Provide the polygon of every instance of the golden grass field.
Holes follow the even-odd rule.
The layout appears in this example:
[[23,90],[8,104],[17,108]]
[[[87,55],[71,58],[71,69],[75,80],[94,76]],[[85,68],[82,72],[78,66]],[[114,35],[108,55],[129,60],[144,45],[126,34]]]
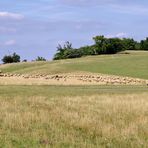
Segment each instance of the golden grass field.
[[148,145],[148,93],[143,93],[141,94],[105,94],[85,96],[81,96],[69,97],[70,96],[62,97],[54,97],[48,98],[44,96],[39,96],[23,97],[17,96],[9,97],[5,96],[0,98],[0,147],[60,147],[87,147],[94,148],[92,147],[102,148],[106,147],[119,148],[146,148]]

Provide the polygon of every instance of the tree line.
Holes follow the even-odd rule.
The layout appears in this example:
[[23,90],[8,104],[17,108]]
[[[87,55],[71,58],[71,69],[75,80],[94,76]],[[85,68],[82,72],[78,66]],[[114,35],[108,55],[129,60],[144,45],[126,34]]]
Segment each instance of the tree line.
[[[19,55],[14,52],[14,53],[9,55],[5,55],[2,59],[2,61],[4,64],[9,63],[17,63],[22,61],[19,59],[21,59],[20,55]],[[45,61],[47,60],[43,57],[39,56],[34,60],[31,61]],[[27,59],[24,59],[22,62],[27,62]]]
[[[79,58],[85,56],[91,55],[110,54],[115,54],[122,51],[129,50],[147,50],[148,52],[148,36],[146,39],[139,41],[141,42],[136,41],[132,38],[107,38],[102,35],[103,36],[99,36],[93,37],[94,43],[93,45],[80,47],[81,48],[73,48],[71,43],[68,41],[62,46],[63,45],[58,45],[56,54],[54,56],[53,60],[67,59],[72,58]],[[19,55],[14,52],[12,55],[5,55],[2,59],[3,63],[15,63],[20,62],[20,55]],[[43,57],[39,56],[33,61],[45,61],[47,60]],[[26,59],[21,62],[27,62],[27,60]]]
[[93,37],[94,43],[93,45],[88,46],[84,46],[77,49],[72,47],[72,43],[68,42],[68,41],[62,46],[59,44],[57,48],[57,53],[55,54],[53,59],[56,60],[65,59],[74,58],[78,58],[83,56],[92,55],[109,54],[115,54],[122,51],[129,50],[148,50],[148,38],[144,39],[146,40],[141,40],[140,42],[136,41],[132,38],[107,38],[102,35],[103,36],[99,36]]

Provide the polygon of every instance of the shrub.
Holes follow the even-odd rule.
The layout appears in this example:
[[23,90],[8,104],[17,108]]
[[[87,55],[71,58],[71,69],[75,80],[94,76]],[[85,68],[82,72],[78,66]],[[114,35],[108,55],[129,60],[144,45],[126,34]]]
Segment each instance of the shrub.
[[2,60],[4,64],[9,63],[15,63],[20,62],[20,56],[18,54],[14,53],[11,55],[5,55]]
[[38,56],[36,60],[34,61],[46,61],[46,59],[42,57]]

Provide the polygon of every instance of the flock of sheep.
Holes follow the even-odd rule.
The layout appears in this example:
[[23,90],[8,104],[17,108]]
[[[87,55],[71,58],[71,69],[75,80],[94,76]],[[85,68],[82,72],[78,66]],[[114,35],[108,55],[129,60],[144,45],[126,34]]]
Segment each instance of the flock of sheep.
[[63,82],[65,83],[69,81],[69,82],[73,80],[74,82],[74,80],[81,83],[93,84],[116,85],[148,85],[148,81],[146,80],[135,78],[126,77],[114,76],[98,74],[94,75],[96,74],[57,74],[53,75],[41,74],[22,74],[4,73],[0,72],[0,77],[17,77],[25,79],[39,79],[50,80],[59,82]]

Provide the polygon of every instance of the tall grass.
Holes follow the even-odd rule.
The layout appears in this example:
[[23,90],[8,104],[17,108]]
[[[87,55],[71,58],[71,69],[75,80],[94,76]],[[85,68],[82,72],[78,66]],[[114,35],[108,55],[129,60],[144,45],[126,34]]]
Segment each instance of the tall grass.
[[14,96],[4,95],[0,97],[0,147],[61,147],[110,147],[117,148],[134,147],[138,148],[147,147],[148,137],[148,93],[130,94],[111,94],[106,94],[82,96],[61,96],[55,97],[44,95],[33,95],[35,96],[17,95]]

